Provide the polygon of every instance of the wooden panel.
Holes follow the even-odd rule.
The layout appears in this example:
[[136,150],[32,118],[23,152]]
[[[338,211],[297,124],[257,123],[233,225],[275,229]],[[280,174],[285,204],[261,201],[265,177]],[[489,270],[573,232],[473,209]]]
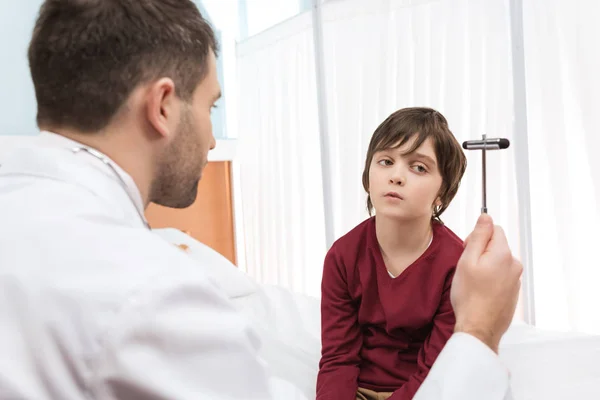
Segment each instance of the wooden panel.
[[230,173],[230,161],[209,162],[203,173],[198,190],[198,197],[193,205],[185,209],[173,209],[151,204],[146,211],[146,216],[152,228],[176,228],[181,230],[217,251],[235,264],[236,263],[235,254],[234,228]]

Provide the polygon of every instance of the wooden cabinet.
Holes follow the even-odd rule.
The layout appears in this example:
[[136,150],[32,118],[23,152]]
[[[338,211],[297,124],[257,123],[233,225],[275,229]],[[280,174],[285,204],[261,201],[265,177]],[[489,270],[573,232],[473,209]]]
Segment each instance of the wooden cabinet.
[[173,209],[151,204],[146,211],[146,216],[152,228],[175,228],[185,232],[196,239],[217,251],[236,265],[236,259],[234,225],[234,218],[232,202],[231,167],[231,161],[216,161],[209,162],[203,173],[198,189],[198,195],[194,204],[186,209]]

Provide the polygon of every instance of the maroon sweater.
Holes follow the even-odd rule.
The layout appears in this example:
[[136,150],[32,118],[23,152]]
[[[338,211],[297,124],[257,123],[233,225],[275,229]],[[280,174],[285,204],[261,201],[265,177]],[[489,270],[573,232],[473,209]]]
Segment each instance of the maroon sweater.
[[322,283],[322,355],[317,383],[317,400],[355,400],[358,386],[379,392],[394,392],[391,400],[405,400],[412,399],[444,345],[453,333],[455,318],[450,301],[450,287],[456,264],[463,250],[463,243],[449,228],[437,223],[433,224],[433,241],[424,254],[396,278],[391,278],[385,266],[376,236],[374,217],[365,221],[335,242],[325,259]]

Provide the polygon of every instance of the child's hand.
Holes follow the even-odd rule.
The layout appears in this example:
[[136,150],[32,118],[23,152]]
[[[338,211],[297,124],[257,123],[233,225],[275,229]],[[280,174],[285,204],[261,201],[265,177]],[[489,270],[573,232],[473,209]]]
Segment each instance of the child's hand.
[[496,352],[501,338],[508,328],[514,315],[520,288],[520,277],[522,273],[522,265],[512,255],[502,228],[493,225],[492,219],[484,213],[479,219],[474,230],[465,242],[465,249],[458,263],[451,291],[451,300],[456,316],[456,326],[455,331],[471,334],[485,343]]

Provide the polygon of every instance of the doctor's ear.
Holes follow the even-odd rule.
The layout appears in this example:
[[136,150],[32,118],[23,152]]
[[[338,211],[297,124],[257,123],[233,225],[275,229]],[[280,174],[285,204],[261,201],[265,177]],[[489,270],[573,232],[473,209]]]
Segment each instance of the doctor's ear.
[[175,85],[172,79],[168,78],[161,78],[151,84],[147,92],[146,111],[146,116],[149,122],[157,133],[161,136],[168,139],[175,133],[179,119],[180,109],[180,100],[176,94]]

